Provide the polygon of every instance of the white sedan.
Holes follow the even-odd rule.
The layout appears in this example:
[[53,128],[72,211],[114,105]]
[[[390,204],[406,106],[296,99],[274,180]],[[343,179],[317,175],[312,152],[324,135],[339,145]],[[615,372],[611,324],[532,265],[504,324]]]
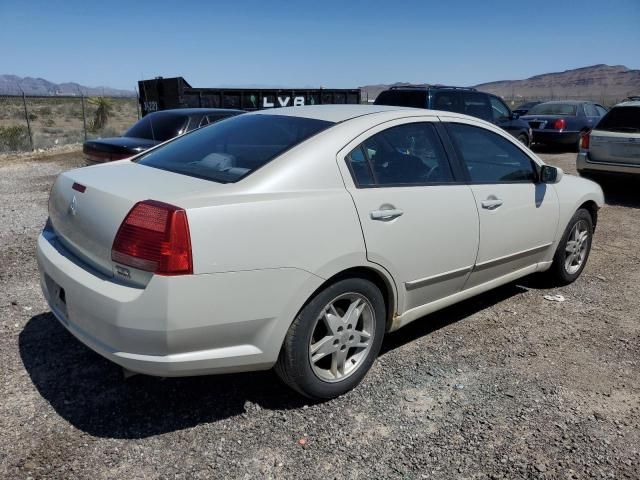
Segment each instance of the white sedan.
[[237,116],[170,141],[131,159],[61,173],[51,191],[48,222],[38,240],[37,253],[43,292],[55,316],[76,337],[98,353],[129,370],[159,376],[183,376],[275,368],[282,379],[297,391],[311,398],[333,398],[358,385],[374,361],[385,335],[434,311],[529,274],[545,271],[549,279],[564,285],[577,279],[586,264],[603,192],[595,183],[569,175],[545,163],[501,129],[481,120],[456,113],[382,106],[333,105],[273,109]]

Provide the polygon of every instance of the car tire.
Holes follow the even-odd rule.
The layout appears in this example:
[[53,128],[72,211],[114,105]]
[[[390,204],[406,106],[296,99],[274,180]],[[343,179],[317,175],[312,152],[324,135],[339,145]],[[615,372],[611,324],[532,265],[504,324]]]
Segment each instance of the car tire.
[[522,133],[517,136],[517,140],[525,146],[528,147],[530,146],[530,142],[528,136],[524,133]]
[[357,386],[367,373],[379,353],[385,331],[386,319],[384,298],[378,287],[370,281],[362,278],[345,278],[331,284],[319,292],[303,307],[287,332],[275,369],[282,381],[290,387],[308,398],[319,400],[330,399],[342,395]]
[[551,286],[560,286],[569,284],[575,281],[580,275],[585,267],[590,253],[593,234],[593,220],[591,214],[585,209],[579,209],[573,216],[567,226],[559,243],[554,256],[552,265],[547,273],[547,277]]

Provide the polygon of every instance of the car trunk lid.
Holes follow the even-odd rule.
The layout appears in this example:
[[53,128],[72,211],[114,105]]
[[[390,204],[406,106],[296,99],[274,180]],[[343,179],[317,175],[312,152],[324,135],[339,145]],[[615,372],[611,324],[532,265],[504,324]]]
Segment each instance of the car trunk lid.
[[[226,187],[224,185],[141,165],[126,160],[110,164],[78,169],[63,173],[57,179],[50,194],[49,207],[50,224],[62,244],[73,254],[83,262],[104,275],[112,278],[118,271],[111,259],[111,250],[116,233],[127,214],[137,202],[151,199],[179,206],[183,205],[189,198],[206,189],[213,191]],[[138,283],[145,280],[140,276]]]

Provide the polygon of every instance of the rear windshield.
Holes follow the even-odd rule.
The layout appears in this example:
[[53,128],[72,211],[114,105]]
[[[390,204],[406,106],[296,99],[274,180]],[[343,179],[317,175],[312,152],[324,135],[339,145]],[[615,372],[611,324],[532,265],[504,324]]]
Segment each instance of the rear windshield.
[[576,115],[577,108],[577,104],[549,103],[543,103],[533,106],[527,113],[527,115]]
[[427,108],[426,95],[426,90],[386,90],[379,94],[375,101],[375,105],[399,106],[419,108]]
[[530,109],[534,106],[540,104],[537,102],[528,102],[523,104],[522,104],[515,109],[516,110],[526,110]]
[[621,106],[619,107],[615,107],[611,110],[601,119],[596,128],[600,130],[628,132],[640,132],[640,107]]
[[173,172],[223,183],[234,182],[248,175],[282,153],[332,125],[333,122],[290,116],[260,115],[240,115],[194,131],[144,155],[136,160],[140,164]]
[[125,132],[124,136],[131,137],[141,138],[159,141],[165,141],[178,135],[184,132],[187,122],[187,116],[165,112],[160,113],[155,113],[145,116]]

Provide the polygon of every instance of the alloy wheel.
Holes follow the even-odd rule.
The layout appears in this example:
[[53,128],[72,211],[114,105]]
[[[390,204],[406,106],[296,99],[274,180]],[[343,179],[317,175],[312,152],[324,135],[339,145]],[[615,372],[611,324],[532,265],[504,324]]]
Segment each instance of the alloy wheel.
[[349,292],[336,297],[324,307],[315,322],[309,345],[309,358],[313,372],[321,379],[328,382],[335,382],[343,380],[353,374],[362,364],[367,357],[371,347],[376,325],[374,309],[368,299],[359,293]]
[[567,239],[565,247],[565,268],[566,272],[572,275],[579,271],[583,264],[588,251],[589,227],[588,223],[584,220],[579,220],[573,227]]

